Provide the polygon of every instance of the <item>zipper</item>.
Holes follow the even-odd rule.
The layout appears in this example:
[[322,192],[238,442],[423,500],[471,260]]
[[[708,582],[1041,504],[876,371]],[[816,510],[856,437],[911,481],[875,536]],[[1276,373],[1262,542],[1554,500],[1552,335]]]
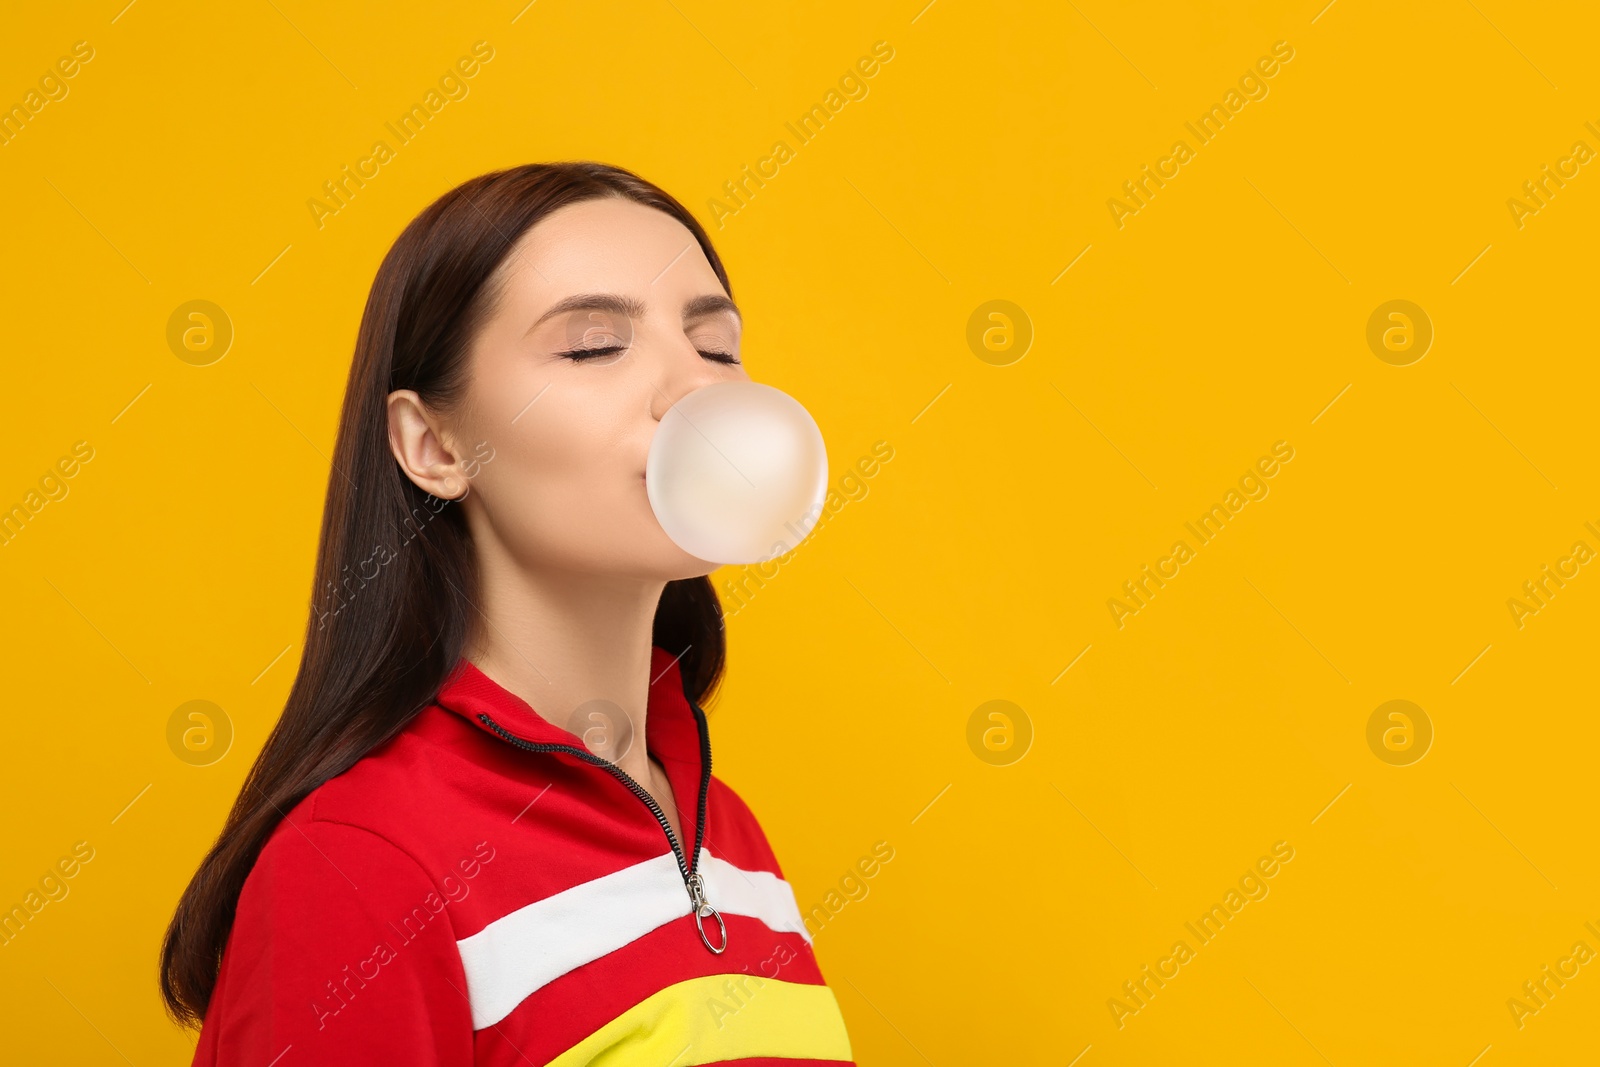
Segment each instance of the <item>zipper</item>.
[[[700,844],[703,840],[709,783],[711,774],[711,757],[707,727],[702,710],[690,700],[690,705],[695,715],[700,739],[702,770],[696,814],[695,853],[687,858],[670,824],[655,799],[634,779],[619,767],[585,748],[565,744],[529,742],[509,732],[485,712],[476,716],[503,740],[521,749],[538,752],[565,752],[607,770],[648,806],[665,833],[676,860],[692,905],[694,918],[702,941],[712,953],[721,954],[727,948],[727,928],[720,912],[707,901],[702,875],[697,870]],[[706,933],[704,921],[714,917],[720,930],[720,945],[713,945]]]

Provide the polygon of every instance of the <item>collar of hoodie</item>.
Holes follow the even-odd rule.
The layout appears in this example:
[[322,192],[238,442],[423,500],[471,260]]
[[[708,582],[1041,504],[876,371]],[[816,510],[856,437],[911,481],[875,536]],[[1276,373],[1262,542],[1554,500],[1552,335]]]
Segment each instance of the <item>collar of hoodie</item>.
[[[493,736],[498,736],[493,728],[480,717],[487,714],[504,730],[529,743],[566,745],[588,750],[582,739],[569,730],[543,717],[527,702],[488,677],[474,664],[463,656],[441,687],[435,702]],[[666,765],[687,764],[699,768],[704,713],[698,715],[684,691],[678,659],[659,646],[652,646],[646,714],[646,743],[647,753]],[[693,799],[680,796],[679,803],[687,808]]]
[[[704,844],[712,757],[705,715],[685,694],[677,659],[658,646],[652,646],[646,717],[646,748],[665,768],[685,836],[680,842],[656,798],[608,759],[593,753],[576,734],[543,718],[526,701],[497,684],[463,656],[436,696],[436,703],[497,737],[501,742],[536,752],[558,751],[602,767],[638,797],[661,826],[680,870],[701,940],[710,951],[720,955],[728,946],[728,930],[719,910],[706,898],[706,887],[698,867]],[[708,935],[707,918],[716,924],[717,940]]]

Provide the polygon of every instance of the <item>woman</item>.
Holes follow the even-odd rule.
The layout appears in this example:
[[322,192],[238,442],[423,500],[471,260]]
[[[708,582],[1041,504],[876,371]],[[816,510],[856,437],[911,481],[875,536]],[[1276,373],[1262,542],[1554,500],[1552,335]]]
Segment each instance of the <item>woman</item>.
[[655,427],[674,402],[699,386],[747,375],[739,359],[741,322],[724,269],[705,232],[677,200],[627,171],[593,162],[522,166],[476,178],[447,193],[408,225],[379,267],[360,326],[329,478],[306,649],[287,702],[218,838],[181,899],[161,950],[161,990],[175,1021],[201,1026],[195,1064],[583,1064],[608,1053],[605,1063],[850,1063],[852,1053],[836,1001],[819,972],[795,899],[754,815],[712,771],[703,702],[723,672],[724,633],[707,563],[678,549],[653,518],[642,474]]

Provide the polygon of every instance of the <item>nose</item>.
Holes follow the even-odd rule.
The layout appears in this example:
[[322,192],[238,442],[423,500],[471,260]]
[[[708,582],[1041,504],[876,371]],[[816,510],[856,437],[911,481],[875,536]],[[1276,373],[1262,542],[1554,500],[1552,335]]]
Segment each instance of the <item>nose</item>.
[[663,357],[656,373],[651,376],[651,389],[649,401],[649,411],[653,420],[659,422],[678,400],[697,389],[721,380],[725,377],[719,370],[721,365],[702,357],[688,338],[684,338],[672,347],[672,351]]

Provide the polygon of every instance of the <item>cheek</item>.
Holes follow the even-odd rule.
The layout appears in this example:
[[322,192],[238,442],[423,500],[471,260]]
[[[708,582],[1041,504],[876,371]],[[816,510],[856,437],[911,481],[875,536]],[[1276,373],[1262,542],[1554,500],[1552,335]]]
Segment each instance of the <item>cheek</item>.
[[495,456],[475,480],[474,491],[495,537],[519,560],[618,567],[656,552],[665,536],[654,518],[641,476],[649,443],[644,397],[638,397],[639,418],[627,418],[628,398],[613,390],[589,388],[558,380],[526,411],[494,438]]

